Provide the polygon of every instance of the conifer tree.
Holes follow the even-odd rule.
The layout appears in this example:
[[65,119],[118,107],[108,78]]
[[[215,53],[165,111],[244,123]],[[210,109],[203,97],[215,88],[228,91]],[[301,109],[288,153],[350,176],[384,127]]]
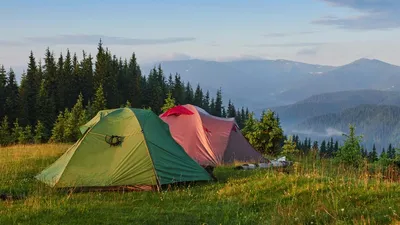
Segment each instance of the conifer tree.
[[320,156],[321,158],[325,158],[327,155],[327,149],[326,142],[324,139],[321,143],[320,152]]
[[34,143],[38,144],[43,143],[45,142],[47,138],[46,139],[45,133],[46,135],[45,129],[46,129],[44,125],[40,122],[42,121],[37,121],[37,123],[35,127],[34,134]]
[[11,136],[9,126],[8,115],[4,116],[0,127],[0,146],[6,146],[10,144],[11,140]]
[[181,80],[181,78],[177,73],[175,76],[174,88],[173,89],[172,96],[175,100],[177,105],[181,105],[184,104],[185,100],[184,85]]
[[19,136],[23,135],[23,128],[19,125],[19,121],[17,117],[13,125],[11,137],[12,137],[11,139],[11,143],[15,143],[16,144],[20,142],[18,141],[22,138]]
[[92,116],[91,114],[90,117],[92,117],[96,115],[99,111],[106,109],[107,102],[104,96],[104,94],[102,86],[99,86],[96,91],[95,96],[93,103],[91,107]]
[[299,150],[298,150],[295,142],[293,142],[293,137],[291,136],[290,135],[288,139],[284,141],[284,145],[283,145],[281,154],[285,156],[290,160],[294,160],[294,157],[299,154]]
[[378,160],[378,155],[377,153],[375,144],[373,144],[373,147],[371,152],[370,152],[368,156],[368,160],[371,162],[374,162]]
[[21,82],[20,93],[21,107],[20,105],[21,113],[20,120],[20,124],[25,125],[33,125],[36,121],[36,99],[38,91],[37,82],[37,67],[35,59],[32,50],[29,57],[28,69],[26,73]]
[[[63,142],[64,140],[64,133],[65,127],[64,129],[65,123],[64,113],[62,112],[60,112],[54,126],[52,130],[52,135],[50,139],[50,142]],[[67,116],[68,118],[68,113]]]
[[226,118],[227,118],[227,113],[224,106],[223,108],[222,106],[222,112],[221,117]]
[[388,153],[388,158],[390,159],[394,159],[395,157],[396,151],[395,153],[395,148],[392,147],[392,144],[389,144],[388,150],[387,155]]
[[185,88],[185,103],[188,104],[193,104],[194,100],[194,97],[193,90],[190,83],[188,81]]
[[166,99],[165,98],[165,103],[162,107],[161,109],[163,113],[172,108],[175,106],[175,99],[172,98],[172,96],[171,92],[169,92]]
[[6,94],[5,111],[5,115],[7,115],[10,122],[10,123],[16,120],[19,116],[20,109],[19,108],[20,102],[20,98],[18,88],[14,71],[10,68],[8,75],[6,87]]
[[193,103],[196,107],[197,106],[201,108],[203,108],[203,92],[199,84],[198,84],[195,91]]
[[80,132],[79,127],[85,123],[87,121],[81,121],[84,123],[80,123],[81,119],[86,117],[86,112],[83,105],[83,96],[81,92],[76,103],[68,115],[67,117],[65,113],[64,114],[64,140],[67,142],[74,142],[79,139],[80,135]]
[[6,115],[5,112],[5,106],[7,95],[6,89],[7,81],[7,76],[6,71],[3,65],[1,65],[0,68],[0,118],[2,118]]
[[217,92],[215,100],[215,107],[214,112],[215,110],[214,115],[220,117],[221,117],[222,113],[223,102],[222,99],[222,91],[220,88]]
[[352,124],[349,127],[349,133],[348,135],[344,134],[346,138],[346,139],[343,146],[339,148],[339,150],[336,155],[335,159],[340,162],[355,166],[356,167],[360,166],[362,159],[361,148],[360,143],[362,139],[362,136],[356,136],[355,132],[355,128]]
[[217,116],[216,109],[215,101],[214,98],[211,98],[209,113],[212,115]]
[[230,99],[229,98],[228,105],[227,114],[229,118],[236,118],[236,111],[235,107],[232,103]]
[[210,96],[209,91],[207,91],[205,96],[204,96],[202,105],[204,110],[208,112],[212,111],[210,109]]

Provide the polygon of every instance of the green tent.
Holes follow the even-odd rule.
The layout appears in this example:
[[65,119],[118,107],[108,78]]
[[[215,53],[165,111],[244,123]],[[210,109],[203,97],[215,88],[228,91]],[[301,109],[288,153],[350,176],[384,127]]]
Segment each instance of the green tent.
[[105,110],[98,112],[96,116],[80,128],[83,136],[55,162],[35,177],[37,179],[53,187],[116,187],[125,186],[142,189],[151,189],[158,188],[162,185],[178,182],[208,180],[212,179],[208,172],[188,156],[181,146],[175,142],[170,133],[168,125],[150,110],[127,108]]

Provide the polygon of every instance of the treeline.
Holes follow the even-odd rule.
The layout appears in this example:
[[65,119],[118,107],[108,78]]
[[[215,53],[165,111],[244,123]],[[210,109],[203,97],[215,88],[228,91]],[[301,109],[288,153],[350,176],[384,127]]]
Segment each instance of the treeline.
[[76,53],[71,54],[68,49],[64,57],[62,53],[57,59],[48,47],[43,60],[37,60],[31,51],[27,69],[23,74],[20,85],[18,85],[14,71],[10,68],[8,72],[0,65],[0,117],[2,122],[0,129],[0,146],[18,143],[43,143],[48,141],[75,142],[79,136],[79,126],[83,124],[96,114],[100,110],[127,106],[135,108],[143,108],[150,109],[159,115],[167,95],[170,93],[176,104],[194,104],[204,109],[212,115],[224,117],[235,117],[241,129],[249,112],[244,107],[236,109],[233,103],[229,100],[227,107],[223,106],[222,89],[218,90],[215,97],[211,96],[208,90],[203,90],[199,83],[195,86],[182,80],[179,74],[170,74],[166,76],[160,66],[153,68],[146,76],[141,70],[134,52],[129,60],[119,58],[104,47],[100,40],[95,58],[83,51],[80,61]]

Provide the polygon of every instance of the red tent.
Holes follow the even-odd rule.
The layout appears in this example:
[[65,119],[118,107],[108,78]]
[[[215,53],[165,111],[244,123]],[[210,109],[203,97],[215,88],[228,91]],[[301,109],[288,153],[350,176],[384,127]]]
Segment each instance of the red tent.
[[174,107],[162,114],[160,118],[169,125],[171,133],[176,142],[178,142],[193,159],[197,161],[200,165],[205,166],[211,165],[212,166],[231,163],[235,161],[244,162],[258,162],[263,159],[262,155],[251,146],[244,137],[238,128],[234,118],[224,118],[213,116],[208,113],[199,107],[187,104]]

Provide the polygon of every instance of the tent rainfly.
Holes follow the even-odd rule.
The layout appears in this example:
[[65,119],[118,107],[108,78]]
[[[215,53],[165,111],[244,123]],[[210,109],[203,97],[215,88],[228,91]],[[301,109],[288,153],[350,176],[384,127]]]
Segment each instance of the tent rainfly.
[[169,125],[173,137],[185,150],[193,159],[203,166],[214,166],[232,163],[236,161],[241,162],[261,162],[265,160],[262,155],[253,148],[244,137],[237,125],[234,118],[222,118],[211,115],[204,110],[196,106],[188,104],[174,107],[159,116]]
[[209,173],[191,158],[172,137],[167,124],[151,111],[147,110],[128,108],[120,108],[101,111],[86,124],[79,128],[83,136],[56,161],[36,176],[37,179],[53,187],[115,188],[123,186],[135,189],[153,190],[158,189],[163,185],[177,182],[198,181],[207,181],[212,179]]

